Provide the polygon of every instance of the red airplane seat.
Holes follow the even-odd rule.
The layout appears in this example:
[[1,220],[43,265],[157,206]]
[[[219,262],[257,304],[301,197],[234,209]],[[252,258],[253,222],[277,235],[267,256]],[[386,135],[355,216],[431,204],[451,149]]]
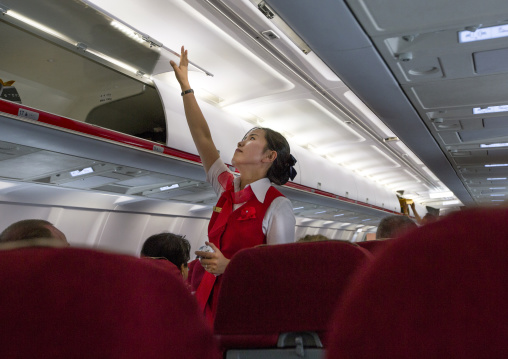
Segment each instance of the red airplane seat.
[[391,239],[385,239],[383,240],[372,240],[368,241],[356,242],[356,244],[363,248],[367,250],[371,253],[375,253],[379,251],[380,249],[384,248],[390,244],[393,240]]
[[351,358],[410,358],[414,359],[483,358],[505,358],[508,338],[508,228],[508,209],[476,209],[454,213],[437,222],[426,225],[398,239],[394,239],[391,245],[377,255],[371,263],[360,270],[338,306],[330,331],[328,359]]
[[[264,358],[294,356],[295,352],[311,356],[322,355],[322,342],[333,310],[338,299],[348,284],[350,278],[355,271],[371,259],[371,255],[366,250],[348,243],[333,241],[298,243],[258,247],[242,250],[233,257],[224,274],[213,331],[227,357],[241,358],[256,355]],[[307,345],[315,348],[306,348]]]
[[0,284],[2,291],[0,298],[0,320],[3,328],[0,335],[0,358],[120,358],[124,359],[153,358],[220,358],[215,340],[210,329],[199,312],[195,301],[186,288],[182,279],[166,266],[129,256],[75,248],[25,248],[9,250],[0,250]]

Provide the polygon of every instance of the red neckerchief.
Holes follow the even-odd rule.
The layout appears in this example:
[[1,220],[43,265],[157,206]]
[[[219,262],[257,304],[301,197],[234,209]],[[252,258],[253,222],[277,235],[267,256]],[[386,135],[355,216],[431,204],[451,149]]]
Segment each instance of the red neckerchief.
[[[254,195],[254,194],[250,185],[244,189],[234,193],[233,175],[229,172],[224,172],[219,175],[218,180],[221,185],[225,190],[222,195],[226,200],[214,224],[212,229],[210,230],[209,237],[214,237],[215,232],[222,229],[225,225],[230,215],[233,211],[233,204],[237,204],[244,203],[251,199]],[[219,243],[213,243],[220,248]]]

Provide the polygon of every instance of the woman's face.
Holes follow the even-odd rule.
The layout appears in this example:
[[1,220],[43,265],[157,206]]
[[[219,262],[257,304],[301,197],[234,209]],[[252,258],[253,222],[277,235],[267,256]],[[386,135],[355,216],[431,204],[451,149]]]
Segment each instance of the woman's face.
[[241,165],[261,164],[274,151],[266,150],[267,142],[265,138],[265,131],[261,129],[254,129],[247,134],[242,141],[238,142],[237,148],[233,156],[232,162],[233,166],[237,167]]

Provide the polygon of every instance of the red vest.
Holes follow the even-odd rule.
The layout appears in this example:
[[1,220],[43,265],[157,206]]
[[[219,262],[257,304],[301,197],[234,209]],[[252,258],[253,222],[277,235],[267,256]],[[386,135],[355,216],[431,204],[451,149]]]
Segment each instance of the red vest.
[[[229,259],[240,250],[245,248],[249,248],[266,243],[266,236],[262,230],[262,223],[267,210],[275,198],[283,196],[278,190],[271,186],[267,192],[265,198],[264,203],[259,202],[255,196],[254,196],[239,208],[231,213],[226,223],[222,227],[214,228],[219,212],[214,211],[211,218],[208,229],[209,235],[209,242],[214,243],[221,251],[225,257]],[[217,277],[205,271],[198,260],[194,265],[191,281],[192,291],[196,290],[196,296],[200,307],[211,324],[215,316],[218,295],[222,279],[222,275]],[[216,205],[217,209],[222,208],[228,197],[223,193]]]

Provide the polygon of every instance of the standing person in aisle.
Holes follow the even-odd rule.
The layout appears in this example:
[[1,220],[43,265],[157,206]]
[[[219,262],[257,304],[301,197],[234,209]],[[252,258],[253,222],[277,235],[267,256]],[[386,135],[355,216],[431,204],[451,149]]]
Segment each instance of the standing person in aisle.
[[291,202],[278,191],[272,184],[282,185],[297,175],[294,167],[296,160],[290,153],[289,142],[279,133],[267,128],[252,128],[238,144],[232,160],[233,166],[241,173],[237,179],[220,158],[206,121],[196,100],[188,79],[188,53],[182,46],[179,66],[174,61],[170,62],[181,88],[186,117],[192,137],[202,161],[207,178],[220,198],[214,208],[208,229],[209,245],[214,252],[197,251],[196,255],[200,258],[200,263],[196,263],[190,281],[199,304],[209,322],[213,324],[221,278],[232,256],[240,250],[262,244],[272,244],[295,242],[295,219]]

